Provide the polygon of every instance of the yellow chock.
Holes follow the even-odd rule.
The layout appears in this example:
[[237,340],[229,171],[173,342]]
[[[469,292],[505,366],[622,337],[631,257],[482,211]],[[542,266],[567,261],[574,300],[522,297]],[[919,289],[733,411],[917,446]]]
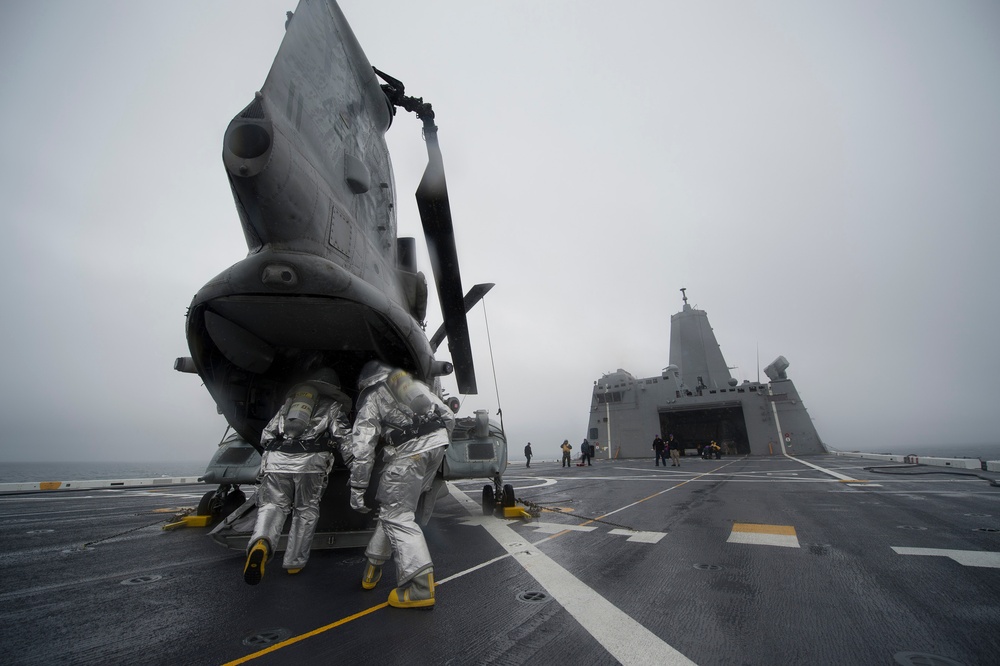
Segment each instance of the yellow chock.
[[526,521],[530,521],[532,516],[521,507],[516,506],[514,507],[504,507],[503,514],[504,518],[515,519],[522,519]]
[[180,517],[180,520],[166,524],[162,529],[167,530],[176,529],[182,527],[205,527],[209,525],[213,517],[209,515],[189,515]]

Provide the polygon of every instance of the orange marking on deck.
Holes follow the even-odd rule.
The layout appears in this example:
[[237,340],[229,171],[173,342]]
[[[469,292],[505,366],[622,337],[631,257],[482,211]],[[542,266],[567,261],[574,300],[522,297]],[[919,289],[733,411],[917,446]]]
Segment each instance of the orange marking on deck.
[[780,535],[797,536],[793,526],[772,525],[743,523],[734,523],[733,528],[733,532],[745,532],[763,534],[775,534]]

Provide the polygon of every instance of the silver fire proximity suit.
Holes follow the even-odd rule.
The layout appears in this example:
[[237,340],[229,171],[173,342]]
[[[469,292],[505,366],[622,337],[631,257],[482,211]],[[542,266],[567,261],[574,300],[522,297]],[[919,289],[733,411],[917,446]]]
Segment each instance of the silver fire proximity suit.
[[455,423],[454,414],[426,385],[414,380],[410,386],[411,392],[421,396],[415,403],[418,414],[390,388],[390,374],[402,372],[379,363],[375,372],[359,379],[360,394],[351,443],[351,453],[354,458],[351,467],[352,507],[358,501],[369,483],[375,461],[375,450],[381,436],[387,441],[382,453],[385,463],[376,497],[380,505],[379,521],[365,552],[371,561],[380,564],[395,556],[398,586],[403,587],[415,576],[432,567],[432,560],[422,532],[415,519],[415,511],[422,493],[429,490],[444,456]]
[[319,504],[327,484],[327,477],[333,458],[333,450],[348,438],[350,431],[347,415],[350,409],[350,399],[341,393],[338,400],[329,394],[319,393],[305,429],[295,438],[286,431],[288,414],[292,401],[290,396],[262,432],[261,443],[264,450],[260,467],[261,481],[257,494],[258,512],[254,532],[248,544],[248,549],[260,539],[266,540],[269,554],[275,553],[288,512],[293,512],[282,568],[293,570],[301,569],[307,562],[319,515]]

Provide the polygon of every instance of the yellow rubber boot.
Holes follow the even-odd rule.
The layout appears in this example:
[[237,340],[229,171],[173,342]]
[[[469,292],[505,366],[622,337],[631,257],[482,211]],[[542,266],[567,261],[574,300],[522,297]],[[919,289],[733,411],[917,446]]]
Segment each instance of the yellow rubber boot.
[[244,570],[244,579],[247,584],[256,585],[260,582],[264,575],[265,565],[268,558],[268,550],[267,543],[262,539],[258,539],[248,554]]
[[382,563],[376,563],[368,558],[362,580],[362,585],[363,589],[368,590],[374,589],[377,585],[381,578],[382,572]]
[[433,609],[435,601],[433,570],[427,570],[426,572],[418,575],[411,580],[407,586],[394,589],[389,595],[388,604],[393,607],[400,608],[412,608]]

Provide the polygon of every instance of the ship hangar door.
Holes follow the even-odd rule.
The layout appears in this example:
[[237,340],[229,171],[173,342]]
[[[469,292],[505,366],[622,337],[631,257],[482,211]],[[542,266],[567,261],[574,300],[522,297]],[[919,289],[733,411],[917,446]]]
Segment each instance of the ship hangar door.
[[701,408],[679,409],[659,412],[659,417],[661,432],[665,438],[671,434],[687,449],[696,448],[714,440],[722,447],[723,453],[729,452],[741,455],[750,455],[750,447],[742,405],[738,403]]

